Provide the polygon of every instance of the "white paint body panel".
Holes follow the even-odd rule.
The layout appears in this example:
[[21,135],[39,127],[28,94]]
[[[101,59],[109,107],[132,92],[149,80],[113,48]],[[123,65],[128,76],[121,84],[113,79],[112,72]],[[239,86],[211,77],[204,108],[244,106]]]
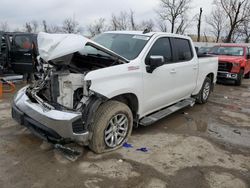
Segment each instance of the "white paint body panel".
[[[216,82],[218,63],[218,59],[213,57],[203,58],[199,59],[197,58],[194,46],[190,38],[185,36],[166,33],[155,33],[151,32],[144,35],[150,38],[148,42],[137,58],[127,63],[96,70],[90,72],[83,77],[84,81],[91,80],[91,85],[90,90],[100,94],[110,99],[119,95],[131,93],[137,97],[139,104],[138,116],[141,118],[153,112],[199,93],[206,76],[211,73],[214,75],[214,83]],[[158,68],[151,74],[146,71],[145,59],[154,42],[161,37],[174,37],[186,39],[190,41],[194,55],[192,60],[186,62],[167,64]],[[95,43],[84,37],[72,35],[54,35],[54,36],[42,33],[38,38],[38,42],[41,46],[39,50],[40,56],[47,61],[72,53],[83,50],[84,46],[87,42]],[[72,91],[80,86],[79,79],[73,89],[69,87],[67,92],[61,82],[60,87],[61,93],[66,93],[59,100],[63,104],[67,106],[72,106],[72,98],[66,95],[70,93],[72,97]],[[139,35],[143,35],[142,32],[124,32],[109,32],[112,33],[119,33]],[[75,80],[75,76],[73,76],[70,80]],[[63,77],[61,81],[65,82]]]
[[[138,57],[134,60],[126,64],[105,68],[90,72],[85,76],[85,80],[91,80],[92,83],[90,89],[107,97],[108,98],[112,98],[119,95],[130,93],[136,95],[139,103],[139,109],[138,113],[141,118],[155,111],[175,103],[183,99],[189,98],[190,96],[198,94],[207,75],[213,72],[214,78],[214,83],[216,82],[218,63],[218,58],[210,57],[198,59],[196,55],[194,46],[190,38],[188,37],[178,35],[163,33],[151,33],[151,38]],[[193,49],[194,55],[193,59],[187,62],[168,64],[158,68],[151,74],[146,72],[145,57],[156,40],[161,37],[175,37],[184,38],[190,40]],[[132,66],[136,70],[130,70]],[[174,69],[176,73],[170,73]],[[136,32],[132,32],[131,34],[136,34]],[[124,33],[130,34],[130,32],[126,32]],[[150,37],[150,34],[145,35]]]

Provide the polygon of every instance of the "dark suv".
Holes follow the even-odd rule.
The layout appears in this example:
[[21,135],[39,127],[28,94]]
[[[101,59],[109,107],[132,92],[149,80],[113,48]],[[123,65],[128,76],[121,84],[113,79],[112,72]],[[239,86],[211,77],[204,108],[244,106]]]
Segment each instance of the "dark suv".
[[15,33],[5,32],[0,32],[0,65],[0,73],[13,72],[20,74],[26,73],[30,73],[34,72],[36,57],[38,53],[37,46],[37,35],[35,34],[27,33],[13,32]]

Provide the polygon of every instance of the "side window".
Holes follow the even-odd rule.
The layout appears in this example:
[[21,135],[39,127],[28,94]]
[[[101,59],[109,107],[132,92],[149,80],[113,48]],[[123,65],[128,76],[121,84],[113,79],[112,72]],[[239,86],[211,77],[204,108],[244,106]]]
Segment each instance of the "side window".
[[148,60],[150,57],[151,56],[163,56],[166,63],[167,62],[172,62],[172,52],[169,38],[161,38],[157,40],[152,47],[148,54],[146,59]]
[[176,52],[176,61],[179,62],[184,61],[188,61],[192,59],[193,58],[193,54],[189,40],[185,39],[177,38],[173,38],[173,44],[175,48],[174,48]]
[[14,45],[16,49],[23,50],[31,49],[32,47],[32,42],[30,37],[26,36],[22,36],[24,35],[20,36],[16,36],[14,39]]
[[4,36],[2,36],[1,39],[1,44],[0,42],[1,47],[0,51],[3,52],[6,50],[6,41]]

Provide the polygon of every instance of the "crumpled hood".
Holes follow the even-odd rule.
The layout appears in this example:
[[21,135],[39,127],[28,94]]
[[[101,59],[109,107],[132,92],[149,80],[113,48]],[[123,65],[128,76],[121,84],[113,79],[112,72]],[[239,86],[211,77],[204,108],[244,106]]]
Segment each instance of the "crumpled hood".
[[38,45],[38,49],[40,57],[44,60],[48,62],[48,61],[56,59],[73,53],[78,52],[84,53],[84,48],[87,43],[91,44],[92,45],[99,50],[100,50],[112,56],[127,62],[129,61],[127,59],[112,51],[102,46],[87,38],[80,35],[72,34],[50,34],[42,32],[40,32],[37,39]]
[[219,56],[219,61],[227,62],[238,63],[242,60],[244,60],[244,57],[242,56]]
[[90,40],[82,36],[73,34],[50,34],[42,32],[41,31],[38,35],[38,40],[37,38],[38,44],[38,48],[40,57],[46,61],[48,61],[70,54],[79,51],[81,51],[84,47],[89,41]]

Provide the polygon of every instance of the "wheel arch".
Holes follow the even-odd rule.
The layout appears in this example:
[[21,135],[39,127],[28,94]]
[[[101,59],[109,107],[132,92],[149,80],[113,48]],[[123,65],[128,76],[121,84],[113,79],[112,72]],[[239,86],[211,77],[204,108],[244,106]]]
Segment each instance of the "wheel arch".
[[110,100],[114,100],[124,103],[131,109],[133,116],[134,119],[137,119],[138,118],[139,102],[139,101],[136,95],[132,93],[124,93],[126,94],[122,94],[111,98]]
[[215,77],[214,73],[210,72],[212,73],[210,73],[204,78],[209,78],[211,80],[212,90],[213,92],[214,88],[214,81]]

